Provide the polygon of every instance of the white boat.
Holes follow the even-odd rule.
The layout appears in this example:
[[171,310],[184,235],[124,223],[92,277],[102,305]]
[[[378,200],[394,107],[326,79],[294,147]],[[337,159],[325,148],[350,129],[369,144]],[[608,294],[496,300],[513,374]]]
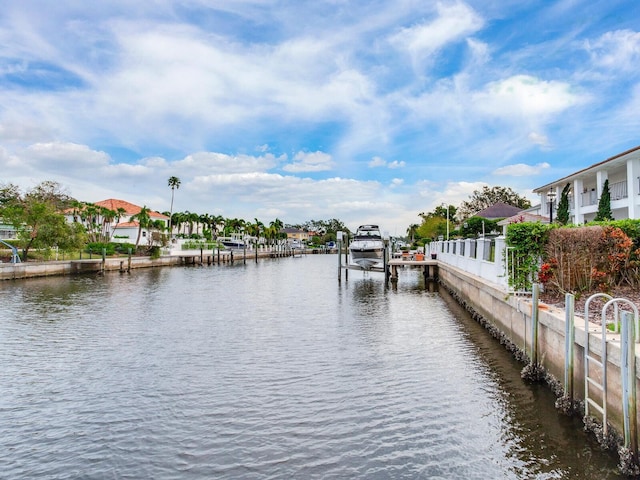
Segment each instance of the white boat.
[[379,227],[376,225],[360,225],[357,230],[354,238],[349,247],[351,261],[364,269],[369,269],[378,264],[383,263],[385,246]]
[[231,233],[229,237],[219,237],[218,240],[221,243],[228,249],[244,249],[247,244],[244,240],[249,240],[254,237],[249,237],[242,233]]

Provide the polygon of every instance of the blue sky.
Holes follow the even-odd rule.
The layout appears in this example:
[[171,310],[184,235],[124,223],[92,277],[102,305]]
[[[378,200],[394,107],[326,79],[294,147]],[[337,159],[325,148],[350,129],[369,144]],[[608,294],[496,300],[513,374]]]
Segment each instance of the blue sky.
[[378,223],[392,234],[403,234],[409,224],[419,222],[418,214],[443,203],[458,204],[484,185],[510,187],[536,203],[530,190],[640,144],[640,2],[611,0],[323,1],[214,0],[150,1],[5,0],[0,11],[0,183],[14,182],[26,189],[44,180],[59,180],[79,200],[123,199],[161,211],[168,210],[171,196],[166,179],[174,175],[181,179],[173,209],[270,222],[277,217],[287,223],[338,217],[353,229],[360,223]]

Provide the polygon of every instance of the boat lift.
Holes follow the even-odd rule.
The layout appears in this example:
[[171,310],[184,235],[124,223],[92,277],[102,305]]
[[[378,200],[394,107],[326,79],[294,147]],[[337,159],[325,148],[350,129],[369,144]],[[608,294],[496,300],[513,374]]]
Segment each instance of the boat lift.
[[[340,282],[342,278],[342,271],[344,268],[345,274],[345,280],[348,280],[348,274],[349,270],[371,271],[385,273],[385,280],[389,278],[388,259],[388,240],[384,240],[385,247],[383,255],[383,267],[370,267],[369,269],[365,269],[357,265],[350,264],[349,260],[348,237],[344,232],[338,230],[337,235],[338,263],[338,281]],[[342,253],[344,247],[344,266],[342,263]]]
[[[368,269],[364,269],[357,265],[349,264],[348,243],[348,237],[344,232],[338,231],[337,236],[338,260],[338,281],[341,282],[342,278],[342,270],[345,270],[345,280],[348,280],[348,274],[349,270],[369,271],[385,273],[385,283],[391,281],[391,283],[396,284],[398,280],[398,267],[412,266],[424,269],[423,274],[426,281],[433,281],[437,280],[438,261],[433,258],[429,260],[412,260],[390,259],[390,247],[388,237],[384,240],[385,246],[385,250],[383,256],[383,265],[379,267],[372,267]],[[344,266],[342,262],[342,253],[344,247]]]
[[0,240],[0,244],[1,243],[8,247],[12,252],[11,260],[10,263],[21,263],[21,261],[20,257],[18,253],[18,249],[14,246],[2,240]]

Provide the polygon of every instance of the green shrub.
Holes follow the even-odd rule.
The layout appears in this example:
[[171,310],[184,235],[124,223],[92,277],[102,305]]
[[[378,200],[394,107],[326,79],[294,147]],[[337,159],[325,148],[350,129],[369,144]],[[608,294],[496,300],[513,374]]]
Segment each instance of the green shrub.
[[95,254],[102,255],[103,249],[106,251],[106,255],[114,255],[115,251],[115,246],[113,243],[95,242],[89,242],[85,248],[85,252]]
[[509,278],[509,282],[516,290],[529,290],[533,282],[537,280],[535,277],[539,269],[539,266],[545,252],[545,247],[548,241],[550,230],[555,227],[538,222],[523,222],[517,223],[509,224],[507,228],[506,241],[507,247],[510,247],[507,254],[512,253],[509,261],[510,271],[508,272]]

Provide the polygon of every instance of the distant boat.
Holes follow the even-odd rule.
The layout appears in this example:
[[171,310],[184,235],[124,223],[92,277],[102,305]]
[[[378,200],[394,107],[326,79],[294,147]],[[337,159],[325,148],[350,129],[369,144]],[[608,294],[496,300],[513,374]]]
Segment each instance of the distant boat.
[[384,261],[384,254],[385,246],[378,225],[360,225],[357,230],[354,238],[349,247],[351,261],[358,265],[364,269],[368,269]]
[[227,237],[219,237],[218,240],[221,243],[227,248],[232,249],[242,249],[246,247],[245,239],[245,235],[241,233],[231,233],[231,236]]

